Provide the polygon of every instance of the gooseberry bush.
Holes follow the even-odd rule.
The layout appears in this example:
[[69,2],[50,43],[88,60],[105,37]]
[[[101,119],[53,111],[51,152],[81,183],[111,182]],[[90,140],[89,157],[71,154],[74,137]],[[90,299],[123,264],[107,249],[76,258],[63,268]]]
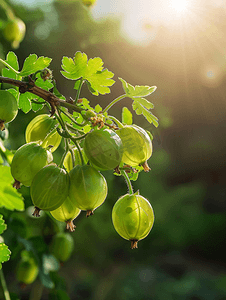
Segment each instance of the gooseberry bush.
[[[22,186],[30,187],[30,196],[34,206],[31,214],[38,218],[44,210],[50,219],[65,223],[64,231],[54,235],[49,243],[49,247],[42,256],[38,255],[38,247],[30,240],[20,235],[19,241],[23,246],[21,253],[21,260],[18,264],[17,275],[18,280],[24,284],[30,284],[39,276],[42,284],[48,288],[53,288],[54,284],[49,275],[49,271],[56,271],[60,268],[58,262],[65,262],[70,256],[73,251],[74,244],[72,234],[77,235],[73,220],[85,210],[86,217],[97,218],[96,209],[107,201],[108,189],[107,182],[101,171],[110,170],[114,176],[123,176],[129,191],[116,200],[112,212],[112,223],[117,233],[125,239],[130,241],[132,249],[137,248],[137,243],[148,235],[154,223],[154,213],[149,200],[140,195],[139,190],[134,193],[131,181],[137,180],[139,173],[149,171],[148,160],[152,154],[152,136],[150,132],[133,123],[132,112],[126,107],[122,107],[122,120],[118,119],[109,113],[111,107],[124,98],[129,98],[132,102],[132,108],[137,115],[142,115],[157,128],[159,120],[150,112],[155,106],[145,98],[156,90],[155,86],[133,86],[120,77],[124,93],[112,101],[103,108],[97,103],[93,108],[88,99],[82,97],[82,87],[86,84],[91,94],[95,96],[104,95],[110,93],[110,87],[114,84],[113,73],[103,67],[103,61],[98,56],[89,60],[86,54],[78,51],[73,58],[63,57],[61,74],[68,80],[74,80],[75,98],[66,99],[58,90],[52,72],[49,68],[52,59],[45,57],[38,57],[34,54],[28,55],[20,71],[17,57],[14,52],[9,52],[5,60],[0,59],[4,66],[0,80],[0,84],[5,83],[9,84],[10,88],[0,91],[0,125],[1,129],[0,150],[1,157],[0,164],[0,205],[7,210],[24,211],[24,200],[19,191]],[[26,128],[25,137],[26,143],[14,152],[7,149],[4,144],[8,123],[13,122],[17,115],[19,109],[26,113],[32,111],[36,114]],[[11,252],[2,240],[0,247],[0,261],[4,262],[10,259]],[[59,147],[61,142],[64,147],[64,152],[58,166],[54,161],[52,153]],[[0,226],[1,234],[6,228],[6,224],[0,214]],[[44,106],[49,113],[44,114],[39,112]]]

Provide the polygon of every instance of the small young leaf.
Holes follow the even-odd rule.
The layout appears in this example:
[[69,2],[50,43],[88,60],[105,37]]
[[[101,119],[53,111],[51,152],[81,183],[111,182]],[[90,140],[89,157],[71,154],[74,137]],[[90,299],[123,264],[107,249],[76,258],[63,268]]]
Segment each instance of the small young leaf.
[[19,74],[19,75],[24,77],[43,69],[48,67],[51,62],[52,59],[47,57],[43,57],[43,56],[38,58],[36,54],[31,54],[25,59],[22,70]]
[[84,133],[87,133],[93,128],[88,124],[84,126],[83,129]]
[[128,97],[145,97],[149,95],[154,92],[157,88],[156,86],[151,86],[153,87],[147,86],[142,86],[136,85],[135,87],[128,83],[124,80],[121,78],[118,79],[121,81],[125,92]]
[[44,79],[38,78],[35,83],[37,86],[43,89],[49,91],[53,86],[53,82],[52,84],[51,80],[44,80],[46,81],[42,80]]
[[[78,51],[75,55],[74,59],[66,57],[63,57],[62,62],[62,69],[61,74],[68,79],[77,80],[81,78],[86,81],[89,89],[91,93],[95,95],[104,94],[110,93],[110,89],[108,87],[114,85],[114,80],[110,79],[115,75],[106,69],[103,70],[103,61],[98,57],[88,60],[87,55]],[[78,89],[80,83],[79,81],[75,83],[75,89]]]
[[129,125],[132,125],[133,123],[133,118],[132,114],[127,107],[123,107],[122,112],[122,123]]
[[91,110],[89,109],[93,110],[93,108],[89,105],[90,101],[85,98],[82,98],[82,105],[81,106],[85,109]]
[[10,258],[11,251],[7,248],[9,247],[3,243],[0,243],[0,269],[2,269],[2,263],[8,261]]
[[98,113],[102,111],[102,107],[98,104],[97,104],[94,109],[96,113]]

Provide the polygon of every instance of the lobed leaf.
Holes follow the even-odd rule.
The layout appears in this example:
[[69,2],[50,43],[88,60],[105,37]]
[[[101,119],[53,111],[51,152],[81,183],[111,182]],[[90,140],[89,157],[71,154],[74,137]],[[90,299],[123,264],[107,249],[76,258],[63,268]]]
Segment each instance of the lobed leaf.
[[19,70],[19,66],[18,59],[15,53],[11,51],[9,51],[6,57],[6,62],[11,66],[17,71]]
[[9,247],[3,243],[0,243],[0,269],[2,269],[2,263],[8,261],[10,258],[11,251],[7,248]]
[[43,56],[38,58],[36,54],[30,54],[25,60],[23,66],[23,67],[19,74],[21,76],[27,76],[38,71],[48,67],[52,60],[51,58],[45,57]]
[[157,88],[156,86],[151,86],[153,87],[147,86],[142,86],[136,85],[135,87],[132,85],[126,82],[124,79],[120,78],[118,79],[122,82],[123,88],[125,92],[128,97],[145,97],[153,93]]
[[31,101],[30,101],[28,93],[23,93],[25,94],[20,94],[19,101],[19,107],[24,113],[28,113],[31,109],[32,105],[31,107]]
[[6,226],[5,222],[3,218],[3,215],[0,214],[0,234],[2,234],[7,228],[7,224]]
[[137,98],[133,99],[134,101],[132,105],[134,110],[135,110],[136,114],[139,115],[143,114],[143,115],[147,120],[149,123],[153,123],[155,127],[158,127],[158,118],[151,113],[143,104],[142,106],[142,102],[140,103],[139,99],[135,99]]
[[[15,53],[11,51],[7,54],[5,62],[9,65],[16,71],[20,70],[19,69],[19,65],[17,57]],[[18,79],[18,76],[16,72],[15,73],[12,69],[8,69],[7,67],[2,69],[2,76],[14,79]]]
[[[87,55],[78,51],[75,55],[74,59],[66,57],[63,57],[62,62],[62,69],[61,74],[68,79],[77,80],[81,79],[86,81],[89,89],[91,93],[95,95],[104,94],[110,93],[110,89],[108,87],[114,85],[114,80],[110,79],[115,75],[106,69],[103,70],[103,61],[98,57],[92,59],[88,59]],[[78,89],[80,83],[77,81],[75,84],[74,89]]]

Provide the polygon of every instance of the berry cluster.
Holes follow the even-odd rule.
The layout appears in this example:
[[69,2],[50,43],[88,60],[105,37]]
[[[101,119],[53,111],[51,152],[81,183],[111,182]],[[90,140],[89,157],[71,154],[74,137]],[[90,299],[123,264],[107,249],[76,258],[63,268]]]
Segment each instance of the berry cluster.
[[[158,119],[148,110],[154,107],[145,97],[155,91],[156,87],[142,86],[132,86],[120,77],[125,94],[115,99],[103,109],[99,104],[92,108],[86,98],[79,98],[82,85],[86,82],[92,94],[96,95],[110,93],[109,87],[115,82],[110,78],[115,74],[102,67],[103,61],[99,58],[87,60],[87,55],[78,51],[73,59],[64,57],[62,61],[62,75],[69,79],[75,80],[76,98],[65,99],[58,91],[52,76],[52,71],[47,68],[51,60],[47,58],[30,55],[25,61],[22,71],[15,70],[10,64],[16,61],[15,53],[10,52],[7,57],[7,61],[1,60],[4,65],[16,74],[16,78],[23,78],[23,82],[12,78],[0,77],[0,81],[17,86],[15,90],[0,91],[0,127],[4,131],[4,124],[10,122],[17,116],[18,106],[15,96],[19,97],[28,91],[30,95],[35,95],[40,98],[31,97],[31,107],[35,111],[43,107],[43,102],[50,111],[50,115],[46,114],[37,115],[27,126],[25,134],[26,144],[22,145],[15,153],[11,165],[11,173],[15,181],[13,186],[18,189],[23,185],[30,187],[30,193],[35,209],[33,215],[38,217],[40,210],[47,211],[57,220],[61,222],[66,222],[66,228],[71,232],[75,230],[73,221],[82,211],[86,211],[86,217],[93,215],[95,210],[104,203],[108,193],[107,183],[100,171],[112,170],[116,176],[124,176],[128,187],[128,194],[121,197],[115,204],[112,211],[112,221],[117,232],[124,238],[131,241],[131,248],[137,248],[137,242],[147,236],[153,226],[154,218],[153,210],[148,200],[139,195],[139,191],[133,192],[131,180],[136,180],[139,172],[150,170],[147,161],[152,156],[152,134],[132,122],[132,113],[125,107],[123,108],[122,123],[116,118],[108,114],[108,110],[117,102],[127,96],[133,100],[132,107],[138,115],[143,114],[148,122],[158,126]],[[53,153],[63,140],[65,146],[61,161],[58,165],[53,162]],[[23,104],[24,98],[19,101],[21,109],[27,112],[27,105]],[[29,75],[29,68],[35,72]],[[40,71],[40,65],[46,67]]]

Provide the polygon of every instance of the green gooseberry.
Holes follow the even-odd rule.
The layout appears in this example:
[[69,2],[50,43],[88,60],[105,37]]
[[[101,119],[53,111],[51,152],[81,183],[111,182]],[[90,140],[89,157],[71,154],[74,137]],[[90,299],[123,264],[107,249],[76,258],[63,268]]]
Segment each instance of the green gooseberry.
[[4,123],[8,123],[12,121],[16,118],[18,111],[18,106],[16,98],[9,92],[5,90],[0,90],[0,130],[4,130],[5,126],[4,127]]
[[142,165],[144,169],[147,173],[150,169],[147,163],[147,160],[151,157],[152,153],[152,144],[151,140],[149,136],[144,129],[136,125],[127,125],[117,131],[117,133],[120,137],[123,145],[123,151],[122,162],[130,166],[134,167],[140,165]]
[[57,220],[61,222],[66,222],[66,228],[71,232],[73,232],[75,229],[75,225],[73,224],[73,220],[80,214],[81,210],[75,206],[73,201],[68,197],[66,199],[61,206],[56,209],[52,211],[50,211],[51,215]]
[[13,186],[16,188],[20,188],[20,183],[26,186],[30,186],[34,177],[38,171],[48,164],[54,159],[51,153],[43,148],[39,145],[33,142],[26,144],[22,145],[15,153],[12,160],[11,167],[11,173],[15,181]]
[[127,194],[119,198],[115,204],[112,211],[112,217],[113,225],[118,234],[125,239],[131,241],[131,249],[137,248],[137,244],[139,240],[144,239],[149,233],[153,226],[154,220],[154,214],[153,209],[151,205],[147,199],[138,194],[138,192],[134,194]]
[[[69,172],[73,169],[73,165],[71,153],[69,150],[65,157],[63,164],[67,171],[68,172]],[[82,163],[80,155],[78,150],[77,147],[74,147],[72,150],[74,154],[74,158],[75,160],[74,162],[75,166],[78,165],[82,165]],[[83,159],[85,164],[89,161],[88,160],[84,152],[84,149],[81,149],[82,155],[83,155]]]
[[70,178],[69,197],[73,201],[74,205],[78,207],[79,209],[87,211],[87,217],[93,214],[93,211],[98,207],[104,202],[107,195],[107,184],[105,179],[103,175],[97,170],[93,167],[89,165],[78,165],[72,169],[69,174]]
[[105,129],[94,130],[87,134],[84,141],[84,149],[85,153],[91,164],[95,167],[100,170],[112,170],[116,168],[120,163],[122,158],[123,150],[122,146],[122,142],[119,136],[113,130]]
[[31,121],[26,128],[25,137],[27,143],[34,141],[35,142],[40,143],[43,148],[51,147],[51,152],[53,152],[57,149],[61,142],[62,137],[59,135],[56,129],[58,122],[56,119],[46,114],[41,114],[32,119]]
[[38,217],[40,210],[48,211],[52,211],[60,207],[68,196],[69,186],[69,176],[67,172],[63,169],[59,167],[55,164],[51,164],[44,167],[37,173],[33,179],[30,190],[31,198],[35,208],[33,215]]

